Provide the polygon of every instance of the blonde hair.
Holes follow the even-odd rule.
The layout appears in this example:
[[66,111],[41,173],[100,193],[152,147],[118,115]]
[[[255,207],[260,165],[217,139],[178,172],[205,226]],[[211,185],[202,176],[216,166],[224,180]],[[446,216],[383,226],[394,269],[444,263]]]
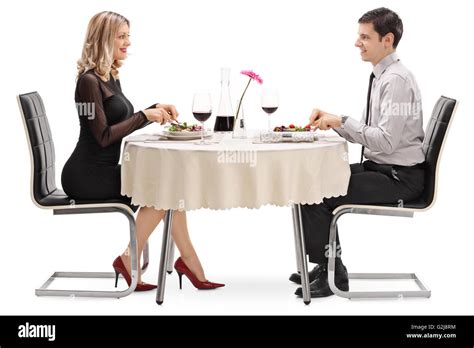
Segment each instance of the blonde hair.
[[89,70],[93,69],[94,71],[102,80],[109,81],[110,72],[114,78],[118,78],[118,69],[122,64],[122,62],[113,58],[115,37],[120,27],[124,24],[130,25],[128,19],[121,15],[110,11],[104,11],[93,16],[88,25],[81,57],[77,62],[77,68],[78,70],[77,79],[83,74]]

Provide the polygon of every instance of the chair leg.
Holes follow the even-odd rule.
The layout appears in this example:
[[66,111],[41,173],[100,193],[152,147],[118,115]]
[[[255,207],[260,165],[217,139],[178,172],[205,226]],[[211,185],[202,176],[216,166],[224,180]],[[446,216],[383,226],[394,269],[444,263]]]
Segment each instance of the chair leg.
[[169,253],[168,257],[167,266],[167,273],[170,274],[172,273],[173,269],[173,262],[174,258],[175,244],[173,240],[171,240],[171,244]]
[[132,267],[131,271],[132,283],[128,289],[121,291],[78,290],[50,289],[49,287],[54,280],[58,278],[98,278],[102,279],[115,278],[115,272],[54,272],[52,276],[39,288],[34,291],[37,296],[64,296],[87,297],[119,298],[131,294],[136,288],[138,280],[138,268],[137,245],[135,223],[134,216],[127,210],[116,207],[92,208],[78,208],[74,208],[54,211],[55,215],[77,214],[119,212],[125,215],[129,222],[131,253],[130,255]]
[[163,233],[162,248],[160,258],[160,262],[158,280],[158,286],[157,290],[156,299],[157,304],[162,305],[164,298],[164,292],[166,280],[166,269],[168,262],[169,255],[171,251],[172,240],[171,235],[173,216],[173,210],[167,210],[165,216],[164,226]]
[[297,258],[297,263],[300,268],[302,289],[303,293],[303,300],[305,304],[309,304],[311,300],[309,285],[309,279],[307,263],[306,258],[306,253],[304,240],[303,227],[301,216],[301,204],[293,204],[292,207],[294,229],[295,241],[295,246]]
[[[421,290],[399,291],[343,291],[338,288],[335,283],[335,260],[337,256],[336,242],[337,226],[337,220],[344,214],[353,212],[353,208],[347,208],[341,210],[336,213],[331,222],[330,229],[329,243],[330,247],[330,252],[328,260],[328,278],[330,289],[338,296],[346,298],[391,298],[414,297],[423,297],[428,298],[431,296],[431,292],[414,273],[349,273],[349,279],[390,279],[394,280],[413,279]],[[364,212],[358,209],[357,213],[364,214]]]

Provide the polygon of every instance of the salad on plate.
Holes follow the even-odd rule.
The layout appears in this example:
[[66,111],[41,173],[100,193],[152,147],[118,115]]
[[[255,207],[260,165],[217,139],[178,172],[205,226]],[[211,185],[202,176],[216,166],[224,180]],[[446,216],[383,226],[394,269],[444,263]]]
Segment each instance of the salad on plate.
[[275,132],[304,132],[311,131],[311,127],[310,125],[306,125],[305,127],[296,126],[293,124],[288,125],[290,126],[283,126],[285,125],[275,127],[273,130]]
[[174,123],[169,126],[166,130],[167,132],[174,133],[184,133],[195,132],[199,132],[202,130],[202,126],[196,124],[188,125],[186,121],[182,123]]

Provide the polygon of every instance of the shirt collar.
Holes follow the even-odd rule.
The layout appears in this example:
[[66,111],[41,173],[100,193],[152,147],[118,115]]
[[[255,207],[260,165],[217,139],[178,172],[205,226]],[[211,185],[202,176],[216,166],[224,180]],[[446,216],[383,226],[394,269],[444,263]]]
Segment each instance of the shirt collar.
[[385,70],[392,64],[399,61],[399,60],[398,56],[396,52],[393,52],[385,57],[374,67],[373,72],[376,78],[378,79]]

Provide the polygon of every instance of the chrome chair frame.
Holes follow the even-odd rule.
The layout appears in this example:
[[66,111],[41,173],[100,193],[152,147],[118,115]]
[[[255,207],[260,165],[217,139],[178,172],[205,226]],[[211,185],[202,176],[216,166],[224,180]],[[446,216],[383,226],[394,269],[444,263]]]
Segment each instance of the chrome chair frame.
[[330,289],[338,296],[348,298],[390,298],[419,297],[430,298],[431,292],[419,278],[415,273],[348,273],[349,279],[380,280],[388,279],[395,280],[400,280],[413,279],[418,286],[419,290],[376,291],[343,291],[338,288],[335,283],[335,260],[337,256],[336,249],[337,222],[340,217],[346,214],[355,214],[374,215],[404,217],[413,217],[415,213],[426,211],[432,208],[436,200],[437,192],[439,166],[441,157],[450,128],[459,102],[455,100],[455,104],[445,133],[442,142],[436,163],[433,200],[426,207],[420,208],[410,208],[375,205],[366,205],[348,204],[337,207],[333,212],[333,216],[330,227],[329,245],[331,252],[328,258],[328,278]]
[[[128,205],[120,203],[103,203],[99,202],[90,204],[76,204],[49,206],[41,204],[35,197],[33,189],[34,185],[35,167],[29,131],[21,102],[20,97],[24,96],[38,94],[35,92],[16,96],[28,144],[31,171],[30,180],[30,195],[32,201],[38,208],[52,210],[54,215],[84,214],[117,212],[126,216],[129,223],[131,254],[131,273],[132,283],[126,290],[108,291],[94,290],[53,289],[49,288],[56,278],[94,278],[107,279],[115,277],[115,272],[55,272],[34,292],[38,296],[66,296],[89,297],[99,297],[118,298],[126,296],[133,292],[136,287],[138,279],[138,269],[137,244],[134,212]],[[146,272],[149,262],[149,247],[147,242],[143,252],[143,262],[142,273]],[[42,104],[41,98],[39,101]]]

